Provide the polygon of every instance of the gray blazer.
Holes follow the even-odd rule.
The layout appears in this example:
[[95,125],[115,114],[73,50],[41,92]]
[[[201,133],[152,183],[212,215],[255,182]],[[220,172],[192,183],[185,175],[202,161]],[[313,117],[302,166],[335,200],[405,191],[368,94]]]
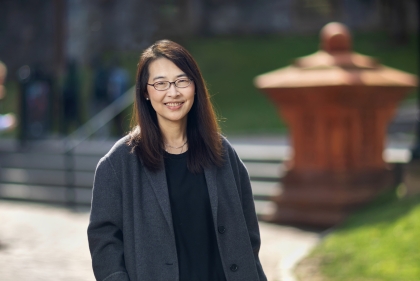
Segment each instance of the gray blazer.
[[[111,150],[99,161],[95,174],[90,221],[87,231],[94,273],[97,280],[106,281],[178,281],[179,277],[177,256],[170,204],[164,168],[154,173],[145,168],[136,155],[130,152],[131,148],[126,144],[127,136],[117,142]],[[262,281],[267,280],[260,263],[258,255],[260,246],[259,228],[255,210],[249,177],[245,167],[229,143],[224,138],[223,142],[225,162],[223,166],[210,168],[204,171],[209,193],[217,240],[224,271],[228,281]]]

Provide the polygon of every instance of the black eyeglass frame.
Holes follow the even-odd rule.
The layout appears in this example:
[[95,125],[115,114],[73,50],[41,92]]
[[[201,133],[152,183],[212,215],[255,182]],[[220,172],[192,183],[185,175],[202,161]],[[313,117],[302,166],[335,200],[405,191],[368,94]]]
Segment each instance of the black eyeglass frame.
[[[168,90],[171,86],[173,83],[176,88],[186,88],[192,84],[193,80],[189,78],[180,78],[172,82],[168,81],[158,81],[152,84],[146,83],[148,85],[152,86],[158,91],[164,91]],[[155,84],[160,83],[161,83],[164,82],[169,83],[169,86],[167,88],[163,89],[157,89],[155,85]],[[189,82],[190,83],[186,86],[182,87],[177,86],[177,84],[176,83],[180,80],[188,80]]]

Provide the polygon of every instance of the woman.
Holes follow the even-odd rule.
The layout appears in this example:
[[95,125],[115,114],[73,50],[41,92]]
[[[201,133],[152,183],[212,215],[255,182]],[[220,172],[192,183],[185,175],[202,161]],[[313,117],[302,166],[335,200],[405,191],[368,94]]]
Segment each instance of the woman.
[[198,66],[188,51],[174,42],[163,40],[157,42],[143,52],[138,67],[134,113],[138,123],[130,134],[117,142],[107,155],[100,160],[95,175],[91,213],[88,235],[94,273],[97,280],[196,281],[200,280],[213,281],[247,281],[266,280],[258,256],[260,241],[258,222],[256,217],[249,177],[243,164],[227,141],[221,136],[205,84]]

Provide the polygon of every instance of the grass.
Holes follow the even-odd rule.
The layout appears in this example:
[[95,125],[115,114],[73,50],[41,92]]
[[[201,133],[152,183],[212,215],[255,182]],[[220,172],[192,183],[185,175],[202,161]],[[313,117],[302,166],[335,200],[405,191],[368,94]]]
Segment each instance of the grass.
[[[193,38],[181,42],[192,54],[199,64],[209,88],[217,112],[221,120],[220,124],[224,133],[229,135],[236,134],[278,134],[287,130],[285,125],[278,116],[277,110],[267,97],[253,86],[253,78],[258,75],[290,64],[295,58],[313,53],[318,50],[319,42],[318,35],[303,36],[291,35],[273,35],[269,36]],[[412,36],[410,43],[404,46],[397,46],[390,44],[387,36],[380,33],[356,33],[354,37],[354,50],[360,53],[376,57],[384,64],[412,73],[417,73],[416,36]],[[12,111],[17,112],[18,86],[10,81],[7,85],[9,96],[0,109],[0,113]],[[82,71],[83,107],[84,115],[86,120],[91,86],[89,82],[91,75],[88,69]],[[123,53],[122,62],[134,80],[139,53]],[[126,111],[127,119],[129,121],[131,111]],[[414,94],[410,96],[414,103]]]
[[[317,35],[309,36],[292,36],[276,36],[233,38],[216,38],[196,39],[188,41],[186,46],[197,60],[213,96],[213,100],[219,113],[225,119],[221,126],[226,133],[275,133],[285,131],[285,124],[280,121],[275,108],[262,93],[255,89],[252,83],[253,78],[258,75],[290,64],[294,58],[314,53],[318,50],[319,40]],[[381,63],[412,73],[417,73],[417,64],[416,53],[417,39],[413,35],[409,45],[403,46],[396,46],[389,43],[389,39],[383,34],[375,33],[354,35],[354,48],[357,52],[372,56],[379,59]]]
[[326,280],[355,281],[413,281],[420,280],[420,194],[414,197],[399,199],[394,192],[388,192],[367,208],[351,216],[348,221],[324,240],[314,251],[308,259],[319,260],[319,270]]
[[273,69],[290,64],[293,57],[301,56],[315,51],[317,46],[306,44],[315,41],[313,37],[289,37],[234,38],[200,39],[188,42],[187,47],[198,61],[211,93],[217,111],[222,118],[221,124],[223,131],[230,133],[276,133],[284,131],[285,127],[278,117],[275,107],[266,97],[253,86],[253,77]]

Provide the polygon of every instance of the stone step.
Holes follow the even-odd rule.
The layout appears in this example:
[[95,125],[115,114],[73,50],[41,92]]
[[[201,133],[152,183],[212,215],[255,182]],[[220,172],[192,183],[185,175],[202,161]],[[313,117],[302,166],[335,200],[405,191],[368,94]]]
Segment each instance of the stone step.
[[251,185],[254,197],[255,200],[259,200],[263,201],[266,200],[270,200],[270,198],[278,195],[282,192],[282,188],[281,183],[277,182],[259,181],[251,181]]
[[283,176],[285,172],[285,168],[284,164],[278,163],[268,163],[244,162],[245,165],[248,171],[249,175],[251,179],[258,179],[272,181],[277,181]]
[[276,204],[274,202],[268,201],[256,200],[254,201],[256,213],[258,217],[264,217],[269,216],[275,213],[276,208]]
[[91,187],[93,182],[94,174],[93,172],[85,172],[77,171],[69,175],[66,171],[62,170],[29,169],[11,168],[2,168],[0,171],[0,178],[1,182],[9,183],[13,183],[33,185],[43,185],[52,186],[56,185],[61,186],[65,186],[69,184],[68,177],[74,175],[74,180],[73,185],[83,187]]
[[[51,187],[60,186],[64,188],[69,184],[65,181],[67,176],[65,172],[61,171],[35,170],[30,170],[6,168],[1,170],[0,175],[3,183],[6,184],[26,185],[24,184],[30,185]],[[268,199],[269,197],[278,195],[281,189],[281,184],[277,181],[259,181],[251,180],[251,184],[254,196],[260,199]],[[75,181],[72,186],[79,188],[85,188],[89,189],[92,187],[93,179],[93,174],[86,172],[75,172]]]
[[0,166],[4,168],[38,169],[61,170],[65,170],[69,165],[73,165],[74,170],[81,171],[89,171],[94,172],[97,164],[101,157],[102,156],[96,155],[79,155],[77,154],[71,157],[70,158],[63,154],[56,154],[26,153],[19,152],[17,153],[2,153],[0,160]]
[[91,199],[91,195],[92,191],[91,189],[76,187],[72,189],[69,189],[63,186],[48,186],[44,185],[7,183],[0,183],[0,198],[7,199],[13,199],[40,202],[60,204],[65,204],[69,203],[69,198],[75,202],[79,205],[90,205]]
[[[54,196],[59,194],[58,198],[62,198],[59,200],[64,200],[66,192],[70,189],[65,186],[54,185],[34,184],[12,183],[0,183],[0,197],[15,199],[19,198],[21,199],[25,199],[24,194],[37,194],[37,198],[39,199],[46,196],[46,200],[55,201],[51,199],[55,197]],[[281,193],[281,185],[275,182],[263,182],[251,181],[251,184],[254,196],[256,199],[261,201],[268,200],[268,198],[275,196]],[[81,201],[86,202],[90,202],[91,191],[91,187],[86,187],[76,186],[72,189],[77,190],[83,190],[88,192],[88,198]],[[52,193],[51,190],[56,190]]]
[[247,144],[234,144],[232,145],[240,158],[244,161],[266,161],[264,162],[270,161],[279,163],[284,161],[290,159],[292,151],[289,145],[269,145]]
[[[7,199],[21,200],[61,204],[69,204],[69,199],[74,201],[77,205],[84,205],[89,206],[91,201],[91,196],[92,192],[91,188],[75,187],[71,189],[63,186],[51,186],[31,184],[7,183],[0,183],[0,198]],[[266,182],[256,182],[252,181],[251,184],[253,190],[257,215],[261,216],[271,214],[276,205],[268,200],[271,196],[275,196],[281,192],[279,184],[274,182],[270,183]]]
[[[23,146],[21,146],[18,140],[12,139],[0,139],[0,152],[18,152],[20,151],[26,153],[60,154],[65,153],[66,149],[66,144],[60,139],[49,139],[33,141],[28,142]],[[98,155],[102,156],[110,150],[115,143],[117,139],[109,139],[105,140],[87,140],[82,143],[75,148],[73,152],[76,154],[93,155]]]
[[[277,144],[273,141],[265,145],[263,141],[252,140],[256,143],[246,144],[240,142],[232,144],[240,158],[244,161],[250,161],[254,162],[258,161],[278,163],[282,162],[291,158],[293,151],[289,144]],[[65,151],[63,143],[58,140],[49,140],[33,142],[26,148],[20,152],[19,146],[17,140],[7,139],[0,139],[0,155],[3,157],[9,154],[20,154],[29,155],[33,154],[38,155],[40,154],[44,156],[61,154]],[[74,154],[86,156],[96,156],[98,159],[105,155],[114,144],[115,140],[98,141],[92,140],[87,140],[75,149]],[[384,151],[384,160],[391,163],[395,163],[394,155],[397,155],[397,161],[403,161],[407,162],[410,152],[408,148],[403,148],[387,147]]]
[[[47,155],[16,153],[10,154],[2,155],[0,162],[1,166],[0,175],[0,182],[6,182],[54,185],[67,185],[66,157],[62,155]],[[97,164],[99,160],[99,156],[76,155],[74,158],[74,165],[75,185],[80,186],[91,186],[93,181],[94,173]],[[280,163],[246,162],[245,163],[251,179],[263,181],[277,181],[282,177],[285,172],[284,164]]]

